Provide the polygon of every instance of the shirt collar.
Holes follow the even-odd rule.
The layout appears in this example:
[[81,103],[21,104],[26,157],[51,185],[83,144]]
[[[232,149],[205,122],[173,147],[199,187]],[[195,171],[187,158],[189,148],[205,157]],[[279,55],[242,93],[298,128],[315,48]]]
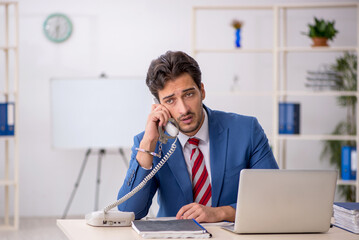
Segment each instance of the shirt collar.
[[207,144],[208,144],[209,140],[209,135],[208,120],[208,116],[206,111],[203,107],[204,116],[204,120],[202,125],[198,132],[194,135],[195,136],[190,137],[186,135],[181,132],[179,132],[178,139],[180,142],[182,147],[184,147],[187,142],[189,138],[195,137],[195,138],[199,139]]

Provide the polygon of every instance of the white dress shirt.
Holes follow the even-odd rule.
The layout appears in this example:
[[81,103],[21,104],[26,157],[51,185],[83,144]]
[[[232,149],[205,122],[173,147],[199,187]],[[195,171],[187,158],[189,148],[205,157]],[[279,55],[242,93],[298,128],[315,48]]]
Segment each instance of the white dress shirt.
[[201,151],[204,157],[204,161],[209,177],[211,183],[211,178],[210,157],[210,145],[209,138],[208,117],[206,112],[203,108],[204,116],[204,121],[200,129],[194,136],[190,137],[180,132],[178,136],[178,139],[180,142],[186,163],[188,172],[191,180],[192,182],[192,164],[190,160],[190,156],[192,151],[192,146],[187,142],[189,138],[196,138],[200,140],[199,143],[198,147]]

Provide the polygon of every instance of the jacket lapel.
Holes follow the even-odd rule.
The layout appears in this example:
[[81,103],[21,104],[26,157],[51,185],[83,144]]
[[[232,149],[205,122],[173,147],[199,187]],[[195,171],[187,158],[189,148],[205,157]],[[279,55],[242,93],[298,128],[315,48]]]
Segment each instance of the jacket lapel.
[[[185,161],[183,155],[182,148],[180,143],[177,139],[176,145],[176,149],[171,156],[167,162],[168,165],[170,169],[182,191],[187,201],[187,203],[192,203],[193,201],[192,185],[190,179]],[[166,154],[170,148],[174,140],[170,139],[164,148],[163,154]]]
[[228,130],[223,128],[219,121],[215,117],[212,112],[213,111],[206,107],[205,108],[208,114],[209,133],[210,143],[210,162],[211,166],[212,188],[212,206],[217,207],[223,183],[224,174],[225,166],[227,155]]

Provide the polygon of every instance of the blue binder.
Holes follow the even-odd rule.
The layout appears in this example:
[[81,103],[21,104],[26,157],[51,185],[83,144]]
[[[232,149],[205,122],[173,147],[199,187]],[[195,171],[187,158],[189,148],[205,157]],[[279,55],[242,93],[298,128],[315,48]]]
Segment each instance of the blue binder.
[[13,103],[0,103],[0,136],[9,136],[14,135],[15,121],[15,104]]
[[7,131],[7,104],[0,103],[0,135],[6,135]]
[[300,104],[298,103],[279,103],[279,134],[299,134],[300,132]]
[[356,170],[357,172],[356,166],[356,162],[355,164],[356,158],[353,156],[356,156],[356,147],[348,146],[342,146],[341,153],[341,178],[344,180],[356,180]]

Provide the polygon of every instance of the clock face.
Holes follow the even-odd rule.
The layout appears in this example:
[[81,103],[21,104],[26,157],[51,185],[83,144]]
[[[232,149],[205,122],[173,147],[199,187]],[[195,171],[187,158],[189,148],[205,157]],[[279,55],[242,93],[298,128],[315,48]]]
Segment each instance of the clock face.
[[72,31],[72,24],[70,20],[66,15],[58,13],[54,13],[47,17],[44,23],[43,28],[46,37],[50,40],[58,43],[63,42],[68,39],[71,35]]

